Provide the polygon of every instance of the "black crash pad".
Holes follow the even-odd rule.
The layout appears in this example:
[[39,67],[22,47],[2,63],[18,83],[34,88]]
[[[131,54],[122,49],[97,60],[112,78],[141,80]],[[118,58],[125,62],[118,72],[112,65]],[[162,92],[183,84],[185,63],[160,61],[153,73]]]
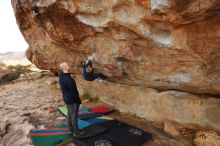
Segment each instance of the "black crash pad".
[[108,130],[109,129],[103,126],[98,125],[100,124],[94,124],[89,126],[88,126],[82,129],[84,131],[85,131],[86,134],[80,137],[74,137],[73,135],[73,138],[80,139],[82,139],[95,136],[104,132]]
[[90,113],[82,113],[84,114],[80,114],[79,113],[78,118],[82,120],[91,119],[97,117],[104,116],[102,114]]
[[104,132],[103,134],[96,136],[81,140],[76,140],[74,143],[78,146],[124,146],[122,145],[121,144],[116,142],[107,136],[106,136]]
[[132,126],[128,125],[125,126],[111,129],[107,132],[106,133],[107,136],[112,138],[115,142],[121,143],[121,145],[130,146],[139,146],[144,143],[148,140],[152,138],[152,135],[149,133]]
[[106,121],[104,122],[98,123],[98,125],[106,128],[110,130],[111,129],[120,127],[128,125],[124,123],[117,120],[108,120],[110,121]]
[[93,137],[89,137],[84,139],[79,139],[74,142],[79,146],[100,146],[104,145],[105,146],[109,144],[109,146],[139,146],[146,142],[148,140],[152,138],[152,135],[149,133],[139,129],[133,126],[120,122],[116,120],[113,120],[111,123],[110,121],[103,123],[101,123],[100,126],[107,128],[109,129],[104,132]]

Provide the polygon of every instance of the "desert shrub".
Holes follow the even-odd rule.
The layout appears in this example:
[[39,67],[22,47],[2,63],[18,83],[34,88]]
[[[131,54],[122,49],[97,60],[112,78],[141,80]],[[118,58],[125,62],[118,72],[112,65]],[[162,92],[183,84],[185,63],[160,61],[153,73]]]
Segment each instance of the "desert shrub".
[[14,80],[19,78],[20,74],[23,74],[29,71],[30,70],[26,68],[26,66],[19,65],[13,66],[11,65],[7,67],[10,72],[10,73],[6,75],[1,78],[1,82],[0,83],[3,84],[8,83]]

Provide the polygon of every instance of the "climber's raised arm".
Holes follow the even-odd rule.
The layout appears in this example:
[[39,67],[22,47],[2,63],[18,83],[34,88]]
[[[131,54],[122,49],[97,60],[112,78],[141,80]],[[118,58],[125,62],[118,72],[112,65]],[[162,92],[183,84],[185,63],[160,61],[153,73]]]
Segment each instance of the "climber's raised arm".
[[90,56],[89,56],[86,62],[83,63],[82,68],[82,74],[84,79],[88,81],[92,81],[96,79],[97,78],[105,79],[103,78],[105,78],[103,74],[101,73],[94,73],[94,69],[92,63],[93,58],[94,60],[94,55]]

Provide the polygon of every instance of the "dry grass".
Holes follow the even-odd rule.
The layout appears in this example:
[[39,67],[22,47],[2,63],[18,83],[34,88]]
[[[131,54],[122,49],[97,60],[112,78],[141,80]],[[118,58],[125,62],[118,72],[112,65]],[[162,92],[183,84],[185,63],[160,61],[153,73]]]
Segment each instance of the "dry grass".
[[212,131],[201,131],[197,133],[196,136],[195,141],[194,139],[195,146],[220,146],[220,137],[216,132]]

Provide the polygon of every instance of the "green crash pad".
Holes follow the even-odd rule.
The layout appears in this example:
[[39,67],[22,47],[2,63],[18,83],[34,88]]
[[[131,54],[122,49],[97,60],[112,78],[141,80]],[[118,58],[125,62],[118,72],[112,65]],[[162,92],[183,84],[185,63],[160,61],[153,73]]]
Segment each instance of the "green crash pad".
[[[67,108],[64,106],[60,107],[58,107],[58,109],[61,113],[62,114],[65,116],[67,116]],[[79,110],[79,114],[82,113],[89,113],[89,110],[86,108],[84,108],[80,107]]]
[[71,135],[67,134],[58,134],[58,135],[42,136],[30,136],[31,139],[34,146],[55,146],[60,143],[67,140],[72,138]]
[[[34,146],[55,146],[60,143],[67,140],[73,138],[68,134],[56,134],[58,135],[42,136],[30,136],[32,142]],[[66,128],[68,127],[64,124],[60,124],[62,125],[52,126],[54,127],[48,127],[49,129],[52,128]]]
[[[59,125],[44,129],[32,130],[30,133],[30,137],[32,141],[33,145],[38,146],[54,146],[64,141],[68,140],[72,138],[72,137],[68,134],[64,132],[66,131],[61,129],[65,128],[69,128],[64,124],[60,125]],[[90,125],[88,122],[78,119],[79,129],[84,128]],[[56,132],[60,130],[58,129],[61,128],[60,131],[62,134]],[[63,131],[64,133],[62,133]]]
[[[53,132],[52,128],[50,133],[50,129],[46,129],[44,133],[42,129],[42,132],[32,131],[29,134],[30,137],[34,146],[56,146],[56,145],[71,139],[72,137],[69,133],[60,131],[59,133],[55,132]],[[86,125],[86,127],[82,130],[86,132],[86,135],[80,138],[85,138],[94,136],[99,134],[105,132],[108,128],[101,126],[97,123],[98,124]],[[52,127],[55,128],[65,128],[65,125],[59,125],[61,126]],[[53,130],[56,131],[58,130]]]

